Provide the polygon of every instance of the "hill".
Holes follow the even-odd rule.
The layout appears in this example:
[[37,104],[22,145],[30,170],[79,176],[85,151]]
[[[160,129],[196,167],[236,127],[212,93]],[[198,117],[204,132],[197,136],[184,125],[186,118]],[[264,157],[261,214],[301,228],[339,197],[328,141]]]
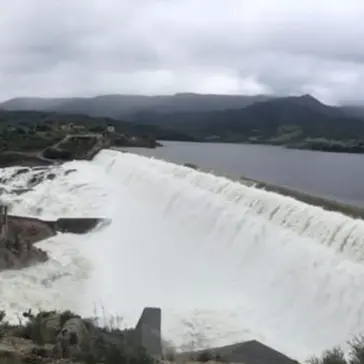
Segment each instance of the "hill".
[[364,106],[356,105],[346,105],[341,107],[341,110],[345,112],[348,116],[350,116],[362,119],[364,120]]
[[59,107],[62,103],[68,100],[65,98],[14,98],[4,102],[0,104],[0,108],[5,110],[12,111],[24,111],[28,110],[45,111],[53,109]]
[[363,120],[348,115],[348,113],[340,108],[325,105],[309,95],[305,95],[297,97],[278,98],[252,104],[240,109],[232,109],[202,112],[175,112],[171,113],[139,112],[135,116],[134,122],[142,124],[150,124],[192,135],[198,139],[219,141],[283,145],[288,147],[321,150],[351,152],[364,152],[364,124]]
[[50,111],[65,113],[70,113],[85,114],[98,117],[106,117],[123,118],[131,121],[135,112],[144,111],[163,113],[168,112],[197,111],[201,111],[220,110],[232,108],[242,108],[258,101],[264,101],[270,99],[270,96],[260,95],[255,96],[233,95],[211,95],[188,93],[180,93],[180,94],[160,96],[128,95],[104,95],[88,98],[15,98],[4,102],[0,104],[0,108],[11,111],[27,110]]
[[[106,95],[90,98],[17,98],[0,104],[0,108],[12,110],[11,116],[6,110],[0,111],[0,125],[2,119],[10,118],[11,123],[30,120],[54,119],[93,125],[95,121],[114,126],[118,131],[132,135],[151,135],[155,138],[162,140],[204,141],[275,144],[295,148],[361,153],[363,152],[364,130],[364,109],[360,106],[348,106],[336,107],[325,105],[309,95],[286,97],[273,97],[265,95],[252,96],[236,95],[212,95],[188,93],[162,96],[123,95]],[[30,111],[26,109],[39,110]]]
[[194,140],[193,138],[177,131],[169,130],[165,130],[157,126],[151,125],[142,125],[109,118],[99,118],[78,114],[67,114],[51,112],[29,111],[10,111],[0,110],[0,151],[31,151],[43,149],[59,141],[69,134],[82,134],[103,133],[111,126],[113,131],[112,133],[113,145],[120,146],[140,146],[149,145],[154,139],[183,140]]

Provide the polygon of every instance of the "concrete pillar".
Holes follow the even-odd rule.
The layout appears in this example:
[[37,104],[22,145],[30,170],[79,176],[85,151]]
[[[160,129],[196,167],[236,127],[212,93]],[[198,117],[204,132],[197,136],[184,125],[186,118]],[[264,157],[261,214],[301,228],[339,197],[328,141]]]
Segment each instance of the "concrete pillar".
[[135,328],[135,332],[137,344],[145,348],[146,352],[153,357],[160,358],[162,355],[161,332],[161,309],[152,307],[145,307],[143,311],[141,316]]

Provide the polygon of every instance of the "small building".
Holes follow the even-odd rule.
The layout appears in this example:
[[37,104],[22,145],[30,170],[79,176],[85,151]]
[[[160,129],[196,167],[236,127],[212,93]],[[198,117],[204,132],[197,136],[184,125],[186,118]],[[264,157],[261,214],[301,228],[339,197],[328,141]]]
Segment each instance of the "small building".
[[107,132],[110,133],[115,133],[115,127],[110,125],[108,125],[106,129]]

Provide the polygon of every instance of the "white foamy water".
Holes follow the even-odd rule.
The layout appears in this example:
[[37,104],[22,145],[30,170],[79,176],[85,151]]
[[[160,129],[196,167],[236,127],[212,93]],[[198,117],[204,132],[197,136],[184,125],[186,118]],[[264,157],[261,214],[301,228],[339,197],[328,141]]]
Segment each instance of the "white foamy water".
[[[38,244],[50,253],[52,259],[47,263],[19,271],[0,272],[1,304],[13,318],[30,307],[48,309],[73,309],[84,315],[91,315],[102,306],[106,314],[124,316],[126,325],[134,325],[143,307],[155,305],[163,308],[163,335],[181,348],[217,346],[254,338],[298,359],[345,342],[354,334],[363,332],[364,326],[364,222],[309,206],[292,199],[162,161],[104,150],[91,162],[73,162],[52,169],[58,178],[46,180],[21,196],[6,194],[1,198],[10,204],[13,213],[50,218],[64,216],[104,216],[112,218],[111,225],[82,236],[61,234]],[[7,186],[26,187],[31,175],[25,173],[11,179]],[[16,169],[2,170],[2,177],[10,177]],[[78,171],[65,176],[65,171],[74,168]]]

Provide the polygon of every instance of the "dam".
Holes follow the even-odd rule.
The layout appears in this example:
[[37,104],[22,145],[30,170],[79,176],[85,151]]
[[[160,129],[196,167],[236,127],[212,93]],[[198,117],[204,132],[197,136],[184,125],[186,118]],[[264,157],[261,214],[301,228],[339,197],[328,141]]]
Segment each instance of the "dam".
[[[335,345],[343,345],[354,335],[362,333],[364,325],[364,221],[301,202],[293,198],[270,192],[186,167],[150,158],[103,149],[92,161],[74,161],[55,167],[56,178],[44,181],[20,196],[9,194],[4,196],[11,213],[52,220],[62,217],[107,217],[111,223],[83,235],[64,232],[38,243],[51,257],[51,261],[16,272],[8,271],[0,273],[0,287],[5,310],[16,320],[16,314],[31,307],[46,309],[71,309],[83,315],[121,316],[125,325],[134,325],[144,306],[161,307],[163,313],[162,336],[180,350],[195,350],[232,344],[239,341],[257,340],[297,360],[303,360]],[[14,188],[26,188],[30,173],[17,176],[12,182]],[[61,169],[76,169],[74,173],[67,175]],[[46,279],[56,276],[49,285],[42,284]],[[5,168],[1,173],[12,173]]]

